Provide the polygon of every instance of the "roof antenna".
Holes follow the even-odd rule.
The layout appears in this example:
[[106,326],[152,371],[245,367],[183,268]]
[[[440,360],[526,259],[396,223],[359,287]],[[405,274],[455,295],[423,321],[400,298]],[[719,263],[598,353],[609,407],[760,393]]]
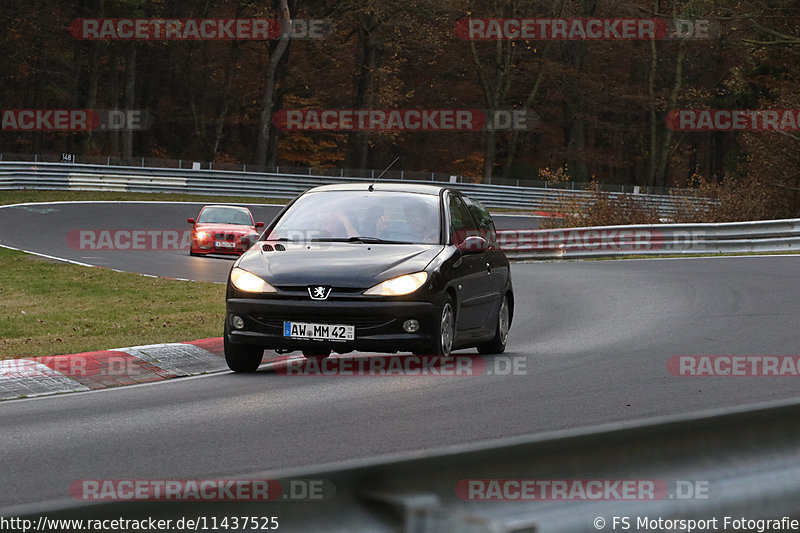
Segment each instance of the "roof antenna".
[[369,185],[368,190],[371,193],[374,189],[374,185],[400,158],[400,156],[397,156],[395,160],[386,167],[382,173],[376,178],[374,182]]

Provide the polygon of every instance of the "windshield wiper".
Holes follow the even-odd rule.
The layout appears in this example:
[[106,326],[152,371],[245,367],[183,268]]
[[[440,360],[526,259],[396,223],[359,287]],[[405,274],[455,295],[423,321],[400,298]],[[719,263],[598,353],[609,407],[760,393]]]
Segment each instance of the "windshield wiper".
[[314,242],[348,242],[368,244],[412,244],[412,243],[405,241],[384,240],[376,237],[358,236],[346,238],[323,238],[313,239]]

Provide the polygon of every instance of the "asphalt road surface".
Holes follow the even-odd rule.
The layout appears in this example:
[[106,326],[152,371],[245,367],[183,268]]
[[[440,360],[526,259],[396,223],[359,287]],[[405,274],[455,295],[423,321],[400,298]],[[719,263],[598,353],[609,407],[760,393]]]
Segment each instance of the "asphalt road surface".
[[[374,377],[293,377],[262,370],[250,376],[227,373],[91,392],[0,403],[0,511],[11,506],[69,499],[68,486],[76,479],[156,478],[161,479],[216,478],[515,436],[797,397],[797,378],[675,378],[666,370],[666,361],[674,355],[797,355],[800,342],[797,319],[800,296],[800,256],[661,260],[529,263],[512,265],[517,303],[506,355],[486,358],[489,372],[473,377],[426,376]],[[64,211],[59,212],[61,224],[40,235],[51,245],[34,238],[37,229],[0,221],[0,238],[6,244],[10,232],[27,232],[27,247],[57,256],[64,249]],[[105,221],[93,210],[72,224],[120,227],[130,223],[153,224],[158,222],[110,205]],[[174,254],[155,257],[151,263],[151,273],[174,261],[174,275],[185,275],[183,260],[217,265],[217,261]],[[195,206],[173,206],[176,223],[194,214]],[[510,359],[518,362],[516,375],[504,375],[493,370]],[[267,209],[255,215],[261,219],[270,215]],[[83,213],[81,205],[72,207],[71,213]]]

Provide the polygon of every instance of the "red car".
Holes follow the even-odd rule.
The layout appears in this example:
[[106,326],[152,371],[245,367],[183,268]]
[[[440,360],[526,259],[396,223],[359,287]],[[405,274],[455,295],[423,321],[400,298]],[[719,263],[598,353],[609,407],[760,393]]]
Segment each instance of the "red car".
[[190,255],[223,254],[242,255],[259,237],[257,229],[264,226],[264,222],[255,222],[251,213],[247,207],[215,205],[207,205],[202,208],[196,219],[189,218],[188,223],[193,224],[191,242]]

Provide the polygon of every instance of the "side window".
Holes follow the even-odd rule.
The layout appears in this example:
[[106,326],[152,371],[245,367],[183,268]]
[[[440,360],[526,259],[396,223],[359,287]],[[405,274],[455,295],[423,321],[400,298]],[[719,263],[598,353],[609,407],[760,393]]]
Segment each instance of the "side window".
[[485,207],[479,202],[469,197],[463,196],[462,198],[466,205],[470,213],[478,226],[482,237],[488,241],[490,247],[497,247],[497,238],[496,229],[491,215]]
[[452,243],[457,245],[464,241],[469,236],[475,234],[475,224],[472,220],[470,214],[460,198],[451,195],[449,202],[450,219],[450,224],[452,235]]
[[466,205],[470,213],[481,231],[494,232],[495,228],[491,215],[485,207],[479,202],[469,197],[463,196],[462,199]]

